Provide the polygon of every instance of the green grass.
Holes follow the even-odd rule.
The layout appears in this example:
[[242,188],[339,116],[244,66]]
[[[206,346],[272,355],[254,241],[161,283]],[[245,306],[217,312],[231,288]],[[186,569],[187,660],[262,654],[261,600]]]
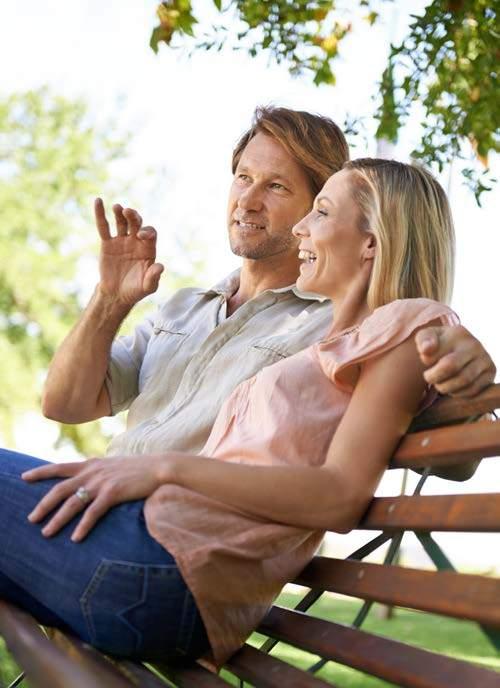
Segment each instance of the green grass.
[[[427,614],[400,609],[396,610],[394,617],[389,620],[379,619],[373,608],[364,624],[363,629],[461,659],[479,664],[484,667],[500,671],[500,657],[493,647],[476,624]],[[358,671],[330,662],[317,674],[323,679],[336,684],[342,688],[380,688],[391,685],[381,680],[366,676]],[[311,610],[314,615],[347,624],[351,623],[361,603],[359,601],[326,595]],[[301,668],[305,668],[314,663],[316,657],[280,644],[273,650],[273,654]],[[0,640],[0,686],[6,686],[20,672],[6,652]],[[293,607],[300,597],[292,593],[284,593],[277,602],[282,606]],[[265,639],[255,633],[249,641],[257,646]],[[223,676],[236,686],[236,680],[224,671]]]

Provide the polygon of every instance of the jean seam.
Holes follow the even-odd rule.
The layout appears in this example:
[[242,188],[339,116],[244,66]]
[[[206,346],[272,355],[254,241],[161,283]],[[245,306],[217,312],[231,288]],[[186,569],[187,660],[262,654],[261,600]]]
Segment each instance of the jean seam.
[[90,599],[91,597],[99,586],[107,572],[109,571],[111,564],[111,560],[102,560],[98,565],[80,599],[80,605],[89,636],[92,640],[96,640],[96,632],[92,617],[90,610]]

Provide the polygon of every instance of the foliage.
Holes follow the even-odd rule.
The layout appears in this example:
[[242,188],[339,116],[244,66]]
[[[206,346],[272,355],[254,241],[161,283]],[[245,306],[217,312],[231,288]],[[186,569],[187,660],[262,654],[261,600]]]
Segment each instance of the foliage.
[[[435,162],[440,169],[455,157],[470,158],[473,164],[463,172],[478,201],[482,192],[491,188],[492,179],[487,166],[489,152],[500,150],[499,131],[500,109],[495,91],[500,53],[498,46],[500,35],[498,4],[483,0],[431,0],[421,16],[412,15],[407,35],[400,44],[391,46],[387,66],[380,80],[379,104],[375,116],[378,121],[377,137],[395,141],[401,128],[415,108],[422,124],[421,139],[413,155],[429,165]],[[193,12],[191,0],[167,0],[158,6],[157,12],[160,22],[151,35],[151,46],[156,53],[161,42],[174,46],[189,44],[194,49],[220,49],[227,43],[254,56],[265,50],[275,62],[287,64],[292,75],[310,72],[315,84],[335,84],[333,65],[344,39],[353,29],[352,18],[360,12],[369,24],[376,23],[390,0],[359,0],[342,12],[332,0],[212,0],[217,21],[202,34],[202,24]]]
[[[56,348],[80,314],[77,281],[78,260],[95,236],[90,231],[89,200],[107,188],[109,163],[123,152],[123,143],[112,138],[107,131],[97,131],[88,123],[84,103],[52,95],[46,88],[0,99],[0,206],[2,210],[2,222],[0,226],[0,357],[2,361],[2,385],[0,389],[0,429],[6,440],[11,441],[14,421],[24,412],[39,407],[39,396],[44,373]],[[61,426],[61,440],[68,439],[78,450],[93,454],[103,449],[103,437],[97,425],[91,424],[80,428]]]

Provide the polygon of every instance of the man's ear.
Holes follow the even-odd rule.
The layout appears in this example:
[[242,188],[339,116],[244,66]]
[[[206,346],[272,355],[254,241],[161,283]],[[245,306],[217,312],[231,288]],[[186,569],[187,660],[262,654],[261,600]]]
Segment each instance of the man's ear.
[[377,251],[377,241],[374,232],[367,232],[367,237],[365,241],[362,254],[362,258],[365,260],[370,260],[374,259]]

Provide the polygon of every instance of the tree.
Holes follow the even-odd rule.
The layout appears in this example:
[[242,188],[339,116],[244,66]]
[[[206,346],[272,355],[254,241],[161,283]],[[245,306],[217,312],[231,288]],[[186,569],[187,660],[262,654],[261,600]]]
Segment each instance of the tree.
[[[486,0],[431,0],[421,15],[412,15],[407,36],[399,44],[390,46],[387,65],[380,81],[379,101],[375,114],[378,124],[376,137],[396,142],[399,131],[418,106],[421,124],[420,142],[412,155],[427,165],[437,165],[439,171],[454,158],[471,160],[463,173],[478,202],[483,191],[490,189],[493,181],[488,165],[489,153],[500,150],[500,110],[496,91],[500,29],[497,3]],[[354,28],[338,9],[334,0],[213,0],[217,21],[202,34],[202,24],[193,12],[191,0],[167,0],[158,6],[157,13],[160,23],[153,31],[150,43],[155,52],[161,42],[174,47],[187,44],[194,49],[221,49],[224,44],[246,50],[252,57],[265,50],[276,62],[287,64],[292,74],[311,73],[315,84],[335,84],[334,63],[344,39]],[[363,11],[365,20],[372,24],[379,20],[381,10],[390,0],[357,0],[356,8]],[[351,5],[346,16],[354,14]]]
[[[110,161],[123,154],[124,144],[105,131],[97,131],[88,123],[85,104],[53,95],[45,88],[0,100],[0,206],[2,210],[2,222],[0,226],[0,359],[2,363],[2,384],[0,388],[0,421],[2,434],[10,441],[14,423],[22,412],[39,407],[39,396],[43,375],[57,346],[78,317],[81,309],[78,298],[77,272],[79,258],[94,240],[88,200],[109,188],[108,171]],[[61,440],[70,440],[80,451],[92,454],[103,450],[105,440],[97,424],[81,426],[61,426]]]

